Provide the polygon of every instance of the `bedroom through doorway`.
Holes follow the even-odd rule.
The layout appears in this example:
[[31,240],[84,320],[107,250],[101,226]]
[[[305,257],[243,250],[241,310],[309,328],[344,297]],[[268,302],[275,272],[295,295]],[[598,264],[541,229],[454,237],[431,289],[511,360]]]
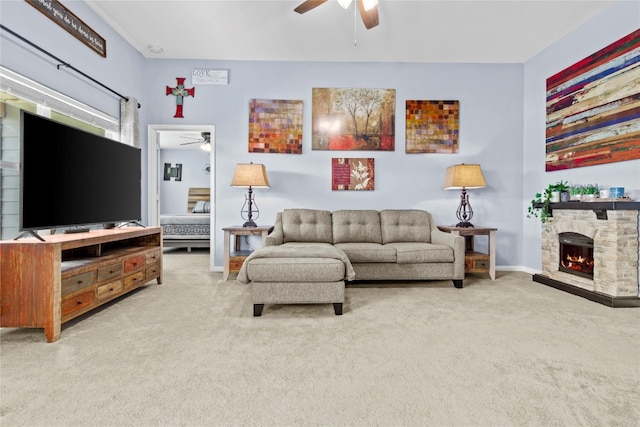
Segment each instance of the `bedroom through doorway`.
[[209,248],[209,266],[211,271],[215,271],[215,196],[214,192],[215,126],[211,125],[149,125],[148,130],[148,177],[149,187],[148,200],[150,225],[162,225],[165,247],[188,251]]

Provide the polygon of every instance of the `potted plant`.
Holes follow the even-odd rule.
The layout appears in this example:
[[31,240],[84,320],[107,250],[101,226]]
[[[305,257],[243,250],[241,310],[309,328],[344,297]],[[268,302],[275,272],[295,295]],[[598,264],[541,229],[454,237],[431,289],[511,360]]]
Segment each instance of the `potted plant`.
[[540,218],[542,224],[546,223],[547,219],[549,215],[549,206],[551,202],[551,193],[553,188],[553,184],[550,184],[542,193],[538,192],[530,202],[530,204],[527,209],[527,217],[530,218],[534,217],[536,218]]
[[568,182],[562,180],[550,185],[551,197],[551,202],[554,203],[561,202],[565,202],[569,200],[569,189]]

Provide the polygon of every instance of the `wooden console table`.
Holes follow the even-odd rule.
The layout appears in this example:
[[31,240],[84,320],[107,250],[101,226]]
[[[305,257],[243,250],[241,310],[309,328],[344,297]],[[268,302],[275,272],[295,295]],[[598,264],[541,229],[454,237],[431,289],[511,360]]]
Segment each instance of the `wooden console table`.
[[[274,227],[271,226],[246,227],[238,226],[223,227],[224,235],[224,261],[223,280],[227,280],[230,273],[238,273],[244,261],[251,252],[252,251],[240,251],[240,240],[237,236],[248,235],[262,235],[262,245],[264,246],[265,240],[268,234]],[[234,251],[231,253],[230,244],[231,236],[234,236]]]
[[[467,228],[451,226],[437,226],[440,230],[454,234],[463,236],[465,239],[465,272],[470,273],[489,273],[491,280],[495,280],[495,234],[496,228],[472,227]],[[476,236],[484,236],[488,236],[488,253],[476,252],[474,249],[474,240]]]
[[160,284],[162,280],[162,229],[158,227],[132,228],[93,230],[89,232],[42,236],[44,243],[34,237],[17,240],[0,241],[0,327],[13,327],[43,328],[48,343],[59,339],[62,324],[135,289],[154,279]]

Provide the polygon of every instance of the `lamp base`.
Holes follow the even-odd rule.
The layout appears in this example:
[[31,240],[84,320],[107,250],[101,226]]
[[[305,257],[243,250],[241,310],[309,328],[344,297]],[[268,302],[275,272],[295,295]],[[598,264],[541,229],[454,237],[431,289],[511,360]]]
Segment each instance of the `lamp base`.
[[257,225],[254,221],[250,220],[246,222],[245,222],[242,227],[244,228],[253,227],[257,227]]
[[456,224],[456,227],[465,228],[474,228],[474,226],[471,222],[467,221],[463,221]]

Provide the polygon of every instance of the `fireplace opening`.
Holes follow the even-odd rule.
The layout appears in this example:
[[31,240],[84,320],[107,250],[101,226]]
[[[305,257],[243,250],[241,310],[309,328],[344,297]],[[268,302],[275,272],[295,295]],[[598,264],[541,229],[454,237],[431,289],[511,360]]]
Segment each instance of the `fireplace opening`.
[[560,253],[559,262],[559,270],[564,272],[591,279],[593,279],[594,258],[593,257],[593,239],[577,233],[559,233],[559,249]]

